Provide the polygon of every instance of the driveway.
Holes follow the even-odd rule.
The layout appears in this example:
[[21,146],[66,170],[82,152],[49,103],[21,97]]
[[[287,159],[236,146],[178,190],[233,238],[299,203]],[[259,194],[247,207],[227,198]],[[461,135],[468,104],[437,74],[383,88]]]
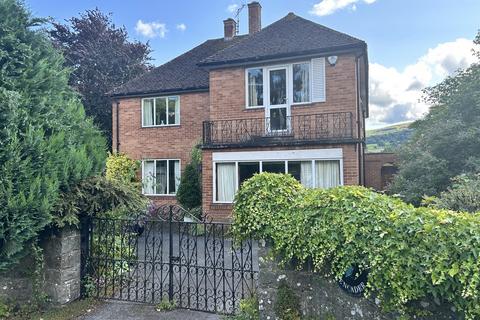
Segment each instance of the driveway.
[[182,309],[166,312],[160,312],[155,310],[155,306],[137,303],[116,301],[107,301],[90,313],[79,318],[81,320],[168,320],[218,320],[222,319],[219,315],[208,313],[185,310],[180,310]]

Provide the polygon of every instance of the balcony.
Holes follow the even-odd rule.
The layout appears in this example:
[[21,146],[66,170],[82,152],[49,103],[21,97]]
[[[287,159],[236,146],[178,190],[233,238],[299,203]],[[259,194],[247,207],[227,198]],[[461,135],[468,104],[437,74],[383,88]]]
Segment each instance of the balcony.
[[209,148],[243,147],[256,146],[274,146],[295,145],[320,144],[356,142],[353,130],[353,116],[351,112],[337,112],[335,113],[326,113],[302,115],[298,115],[280,118],[258,118],[204,121],[203,124],[203,148]]

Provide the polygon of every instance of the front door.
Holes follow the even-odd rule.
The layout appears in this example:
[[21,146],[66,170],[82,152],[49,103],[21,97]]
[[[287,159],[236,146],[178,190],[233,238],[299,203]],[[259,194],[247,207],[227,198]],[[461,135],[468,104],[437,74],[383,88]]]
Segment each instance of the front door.
[[268,96],[266,107],[266,128],[267,134],[284,133],[290,131],[290,109],[288,93],[288,69],[285,67],[275,67],[267,69],[267,73],[268,77],[267,82],[267,98]]

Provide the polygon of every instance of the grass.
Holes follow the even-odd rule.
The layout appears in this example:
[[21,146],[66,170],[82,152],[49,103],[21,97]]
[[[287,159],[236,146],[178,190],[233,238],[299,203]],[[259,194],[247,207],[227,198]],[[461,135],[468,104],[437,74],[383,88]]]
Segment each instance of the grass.
[[46,310],[34,311],[30,311],[22,309],[7,319],[14,320],[41,320],[66,320],[75,319],[79,317],[92,311],[103,303],[102,301],[91,299],[84,299],[82,300],[77,300],[71,303],[61,307],[57,307]]

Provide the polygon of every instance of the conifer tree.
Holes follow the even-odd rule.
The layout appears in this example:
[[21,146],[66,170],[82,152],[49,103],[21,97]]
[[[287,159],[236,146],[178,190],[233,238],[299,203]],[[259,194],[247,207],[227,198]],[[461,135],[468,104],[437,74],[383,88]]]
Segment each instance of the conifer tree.
[[55,213],[53,209],[61,192],[66,192],[80,181],[101,171],[106,157],[106,142],[101,133],[86,116],[82,105],[77,95],[68,85],[69,71],[63,67],[64,61],[61,54],[53,48],[47,34],[38,26],[45,21],[32,17],[20,1],[14,0],[0,0],[0,270],[8,268],[23,255],[29,242],[34,241],[41,230],[50,223]]

